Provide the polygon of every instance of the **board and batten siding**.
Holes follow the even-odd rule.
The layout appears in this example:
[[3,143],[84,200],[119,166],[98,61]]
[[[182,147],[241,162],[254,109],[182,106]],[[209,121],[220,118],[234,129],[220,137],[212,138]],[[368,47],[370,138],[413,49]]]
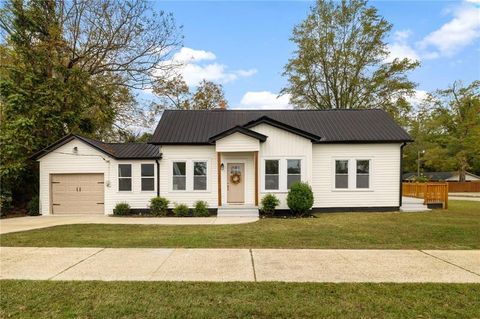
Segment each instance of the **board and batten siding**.
[[[312,142],[308,139],[268,124],[260,124],[250,129],[269,137],[265,142],[260,144],[259,161],[259,165],[260,199],[264,196],[269,193],[275,194],[280,200],[280,204],[276,209],[288,209],[286,198],[288,191],[287,187],[286,164],[287,159],[301,159],[301,180],[311,184],[312,178]],[[265,190],[265,159],[276,159],[280,160],[279,180],[280,190]]]
[[[218,206],[217,187],[217,161],[216,157],[215,146],[171,145],[163,145],[161,148],[162,158],[160,162],[160,196],[167,198],[170,202],[170,207],[173,207],[175,203],[182,204],[192,207],[197,200],[203,200],[207,202],[210,208],[215,208]],[[207,161],[207,191],[193,191],[193,161]],[[173,161],[182,161],[186,162],[186,190],[173,190],[173,183],[172,179],[173,173]]]
[[259,140],[255,138],[246,135],[238,132],[232,134],[220,139],[215,142],[217,152],[238,152],[253,151],[257,151],[260,149]]
[[[314,207],[326,208],[335,207],[399,207],[399,199],[400,161],[400,144],[331,144],[319,145],[313,145],[313,155],[312,159],[313,165],[313,176],[311,184],[314,195]],[[367,159],[371,160],[370,167],[370,180],[371,186],[369,190],[354,189],[355,179],[349,178],[351,188],[347,190],[341,190],[335,189],[334,181],[335,179],[335,159],[346,159],[355,161],[357,159]],[[350,164],[350,170],[355,169],[355,165]],[[351,172],[350,177],[355,174],[355,172]]]
[[[39,159],[40,177],[39,186],[40,210],[43,215],[48,215],[51,213],[50,176],[53,174],[70,174],[93,173],[101,173],[104,177],[104,200],[105,214],[112,214],[116,203],[121,202],[128,202],[132,208],[147,208],[151,198],[156,196],[157,178],[157,172],[155,160],[116,160],[101,152],[81,141],[75,139]],[[155,191],[141,191],[141,163],[155,164]],[[118,191],[118,164],[132,164],[132,191]],[[77,154],[73,153],[73,147],[77,147]]]

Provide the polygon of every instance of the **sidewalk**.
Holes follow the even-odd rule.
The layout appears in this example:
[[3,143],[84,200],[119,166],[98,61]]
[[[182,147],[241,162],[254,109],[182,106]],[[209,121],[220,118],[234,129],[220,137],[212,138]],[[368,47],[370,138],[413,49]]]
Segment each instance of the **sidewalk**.
[[68,248],[0,247],[0,279],[62,280],[94,280],[113,281],[117,280],[140,281],[274,281],[297,282],[432,282],[455,283],[480,283],[480,250],[348,250],[285,249],[140,249]]
[[54,216],[46,216],[24,217],[9,218],[0,220],[0,234],[30,230],[62,225],[77,224],[128,224],[133,225],[137,224],[152,225],[209,225],[252,223],[259,220],[255,217],[115,217],[104,215],[100,215],[96,216],[88,215],[68,216],[64,215],[56,215]]
[[473,192],[455,193],[449,192],[449,199],[452,200],[459,200],[476,201],[480,201],[480,192]]

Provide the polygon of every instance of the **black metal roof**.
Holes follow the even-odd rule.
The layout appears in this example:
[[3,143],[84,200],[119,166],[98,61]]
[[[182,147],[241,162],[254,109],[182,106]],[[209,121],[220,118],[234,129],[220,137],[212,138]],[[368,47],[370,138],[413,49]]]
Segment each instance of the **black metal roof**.
[[273,123],[278,123],[300,135],[310,138],[315,143],[380,143],[407,142],[413,140],[384,110],[372,109],[362,110],[218,110],[165,110],[149,143],[158,144],[210,144],[209,139],[236,126],[250,128],[255,125],[269,120]]
[[31,158],[38,159],[66,144],[74,139],[78,139],[86,143],[105,154],[116,159],[157,159],[161,158],[161,154],[159,152],[159,147],[155,145],[142,143],[107,143],[89,138],[74,134],[70,134],[32,155]]
[[234,127],[229,129],[218,134],[214,136],[210,137],[209,142],[212,143],[219,139],[223,138],[230,135],[238,132],[251,137],[257,139],[261,142],[265,142],[267,138],[268,137],[264,135],[254,131],[250,130],[247,128],[240,126],[236,126]]

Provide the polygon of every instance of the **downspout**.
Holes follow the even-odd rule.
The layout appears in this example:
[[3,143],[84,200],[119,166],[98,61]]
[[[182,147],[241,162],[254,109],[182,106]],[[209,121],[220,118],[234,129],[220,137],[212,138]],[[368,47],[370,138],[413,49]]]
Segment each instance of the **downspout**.
[[400,149],[400,169],[399,194],[399,207],[403,206],[402,205],[402,199],[403,191],[402,187],[403,179],[403,151],[404,145],[405,147],[407,143],[404,142],[401,146]]
[[158,159],[155,160],[155,161],[157,165],[157,197],[161,196],[160,195],[160,164]]

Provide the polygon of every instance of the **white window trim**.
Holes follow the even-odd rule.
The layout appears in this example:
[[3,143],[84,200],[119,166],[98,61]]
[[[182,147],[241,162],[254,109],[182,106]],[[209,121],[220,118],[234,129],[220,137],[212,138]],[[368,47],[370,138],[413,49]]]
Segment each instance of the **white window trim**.
[[[170,171],[170,190],[173,192],[187,192],[188,190],[188,160],[176,159],[174,160],[172,160],[169,167]],[[185,163],[185,175],[174,175],[173,172],[173,164],[177,162],[181,162]],[[184,176],[185,178],[185,189],[183,190],[174,189],[173,186],[173,178],[176,177],[181,177]]]
[[[287,190],[289,189],[288,186],[288,176],[298,176],[300,177],[300,181],[302,181],[303,167],[302,159],[298,158],[287,158],[286,161],[286,183]],[[288,171],[288,161],[291,160],[299,160],[300,162],[300,174],[289,174]]]
[[[281,172],[282,174],[281,166],[281,162],[282,162],[280,158],[266,158],[262,160],[263,164],[263,172],[262,176],[263,182],[263,187],[265,190],[265,192],[269,192],[276,193],[281,191]],[[278,161],[278,173],[276,174],[267,174],[272,176],[277,175],[278,177],[278,188],[276,189],[266,189],[266,175],[267,177],[266,168],[266,161]]]
[[[117,192],[124,193],[133,193],[134,185],[133,181],[134,171],[134,165],[131,163],[118,163],[117,166]],[[120,177],[119,170],[120,172],[120,165],[130,165],[131,175],[130,177]],[[131,181],[131,189],[129,190],[120,190],[120,179],[130,179]]]
[[[374,183],[373,175],[374,176],[374,157],[365,157],[332,157],[331,162],[331,192],[374,192],[373,182]],[[356,188],[356,160],[369,160],[369,188]],[[335,181],[336,172],[336,168],[335,163],[338,160],[348,160],[348,188],[336,188]]]
[[[260,192],[263,193],[288,193],[289,189],[287,187],[287,177],[288,173],[287,160],[300,160],[301,170],[301,176],[300,180],[304,183],[307,179],[307,169],[306,160],[305,156],[264,156],[260,158],[261,189]],[[279,189],[275,190],[265,189],[265,160],[279,160]]]
[[[368,158],[356,158],[355,161],[355,185],[354,185],[356,190],[359,191],[371,191],[372,189],[371,183],[372,181],[372,160]],[[369,187],[367,188],[358,188],[357,185],[357,161],[367,161],[369,162],[368,179],[368,183]]]
[[[210,177],[212,173],[211,170],[211,159],[205,158],[186,158],[182,157],[180,158],[171,158],[169,161],[168,173],[169,183],[169,192],[176,193],[210,193],[211,191],[210,183],[211,179]],[[193,190],[193,181],[194,177],[193,168],[194,162],[206,162],[207,168],[207,173],[206,177],[207,189],[205,190]],[[173,190],[173,162],[186,162],[186,186],[185,190]]]
[[[191,164],[192,168],[192,177],[191,175],[192,181],[192,191],[197,193],[198,192],[208,192],[209,190],[209,180],[210,182],[209,175],[210,168],[209,165],[209,161],[207,160],[192,160]],[[206,189],[204,190],[195,190],[194,187],[195,174],[194,173],[194,166],[196,162],[205,162],[206,164],[206,174],[204,175],[197,175],[200,176],[205,176],[206,180]]]
[[[141,162],[139,163],[140,173],[140,192],[145,193],[155,193],[157,188],[157,172],[156,163],[146,162]],[[154,182],[154,189],[152,190],[143,190],[142,187],[142,179],[144,178],[153,178]],[[153,176],[147,176],[143,177],[142,172],[142,165],[145,165],[143,164],[148,164],[153,165],[153,172],[154,172]]]

